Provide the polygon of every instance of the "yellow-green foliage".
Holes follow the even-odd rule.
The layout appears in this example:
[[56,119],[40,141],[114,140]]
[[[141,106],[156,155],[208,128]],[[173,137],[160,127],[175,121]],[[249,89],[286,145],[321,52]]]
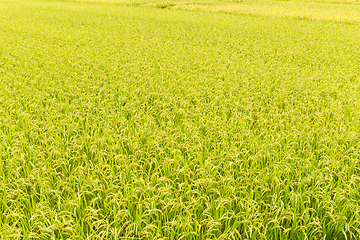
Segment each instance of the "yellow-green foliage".
[[260,0],[207,0],[203,1],[199,0],[120,0],[75,0],[77,1],[90,2],[115,3],[128,5],[147,6],[163,8],[173,8],[177,9],[216,12],[219,12],[235,14],[244,14],[265,16],[289,18],[312,19],[317,20],[352,23],[360,22],[360,1],[356,0],[325,0],[303,1],[304,0],[286,1]]
[[190,10],[197,10],[215,12],[220,12],[236,14],[245,14],[266,16],[288,18],[310,19],[327,21],[351,23],[360,22],[360,5],[344,4],[319,3],[317,2],[301,2],[279,1],[253,1],[249,2],[220,4],[179,4],[170,7],[175,8]]
[[36,0],[0,0],[0,238],[5,239],[358,239],[360,227],[359,191],[360,125],[359,47],[360,25],[307,20],[142,7],[107,4]]

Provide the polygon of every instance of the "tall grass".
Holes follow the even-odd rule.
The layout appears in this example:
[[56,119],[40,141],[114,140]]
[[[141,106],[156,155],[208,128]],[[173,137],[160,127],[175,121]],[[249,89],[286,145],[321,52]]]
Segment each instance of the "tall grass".
[[357,239],[359,235],[359,131],[360,127],[359,76],[359,25],[302,20],[134,7],[115,5],[53,1],[0,0],[0,152],[0,234],[3,239]]

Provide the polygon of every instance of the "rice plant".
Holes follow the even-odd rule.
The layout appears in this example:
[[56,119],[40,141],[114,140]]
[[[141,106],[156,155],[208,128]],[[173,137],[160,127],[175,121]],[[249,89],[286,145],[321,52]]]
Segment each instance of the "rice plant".
[[5,239],[358,239],[360,235],[359,161],[360,155],[360,109],[359,24],[355,22],[328,21],[212,12],[130,6],[119,4],[49,0],[0,0],[0,238]]

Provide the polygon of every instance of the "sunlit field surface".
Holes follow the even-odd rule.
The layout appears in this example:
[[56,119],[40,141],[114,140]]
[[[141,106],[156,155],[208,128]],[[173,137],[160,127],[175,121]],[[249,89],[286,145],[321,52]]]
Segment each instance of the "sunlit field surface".
[[243,14],[264,16],[279,17],[302,19],[309,19],[336,22],[351,23],[360,23],[360,0],[294,0],[292,1],[284,0],[208,0],[66,0],[69,1],[107,3],[136,6],[146,6],[162,8],[204,11],[237,14]]
[[[360,233],[360,64],[360,25],[355,21],[342,21],[301,19],[273,14],[227,14],[215,11],[158,8],[151,6],[86,2],[31,0],[0,0],[0,239],[285,239],[359,239]],[[352,6],[354,11],[359,8],[354,4],[309,2],[340,9]],[[305,4],[305,2],[272,2],[267,4]]]

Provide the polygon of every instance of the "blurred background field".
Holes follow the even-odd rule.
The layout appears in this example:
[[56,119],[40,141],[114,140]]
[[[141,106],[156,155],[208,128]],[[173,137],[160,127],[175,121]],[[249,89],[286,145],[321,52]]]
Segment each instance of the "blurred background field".
[[172,8],[188,10],[197,10],[215,12],[220,12],[236,14],[245,14],[280,17],[302,18],[319,20],[351,23],[360,21],[360,1],[356,0],[326,0],[304,1],[299,0],[291,1],[254,0],[236,0],[232,1],[210,0],[205,1],[197,0],[173,0],[120,0],[78,0],[76,1],[123,4],[127,5],[146,6],[165,8]]

